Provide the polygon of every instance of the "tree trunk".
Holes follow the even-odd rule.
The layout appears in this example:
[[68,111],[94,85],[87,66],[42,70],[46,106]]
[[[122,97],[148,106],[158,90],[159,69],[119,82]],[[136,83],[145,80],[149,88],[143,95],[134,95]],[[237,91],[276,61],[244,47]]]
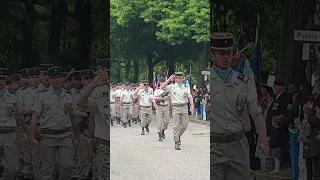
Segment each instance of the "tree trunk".
[[147,53],[146,55],[147,59],[148,71],[148,79],[150,86],[153,82],[153,77],[154,79],[153,74],[154,65],[153,60],[153,55],[151,53]]
[[74,60],[73,64],[75,68],[80,69],[84,69],[89,67],[90,66],[91,54],[91,49],[93,33],[93,30],[91,18],[92,13],[91,10],[91,1],[87,0],[76,0],[75,10],[76,14],[77,26],[78,26],[77,30],[76,51],[76,57]]
[[54,5],[53,4],[52,11],[51,20],[50,33],[48,43],[48,55],[49,55],[61,52],[60,46],[61,40],[61,36],[64,23],[64,19],[68,10],[67,4],[63,1],[59,1],[59,3]]
[[129,79],[131,65],[131,61],[129,60],[128,59],[126,63],[125,76],[127,82]]
[[117,68],[116,66],[117,72],[117,83],[120,83],[121,81],[121,73],[120,75],[121,69],[121,63],[119,62],[115,63],[117,64]]
[[139,82],[139,61],[140,60],[136,59],[134,61],[134,74],[133,81],[135,82]]
[[208,67],[209,59],[209,44],[207,43],[201,43],[203,44],[199,44],[198,58],[199,60],[199,67],[198,80],[197,87],[205,87],[204,75],[202,75],[202,71],[206,71]]
[[23,33],[23,41],[22,54],[21,52],[22,58],[22,65],[21,63],[22,68],[28,68],[35,65],[39,63],[39,60],[36,53],[33,48],[34,26],[35,16],[34,4],[35,3],[26,1],[25,3],[28,19],[24,25],[22,35]]

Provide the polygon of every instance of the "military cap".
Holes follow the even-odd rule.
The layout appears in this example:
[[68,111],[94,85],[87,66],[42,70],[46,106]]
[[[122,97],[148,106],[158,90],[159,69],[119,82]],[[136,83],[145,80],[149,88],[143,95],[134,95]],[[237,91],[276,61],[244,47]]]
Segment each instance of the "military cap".
[[11,82],[15,81],[19,81],[20,77],[20,74],[16,73],[17,74],[12,74],[9,78],[9,79]]
[[181,72],[175,72],[175,77],[183,77],[183,74],[185,73]]
[[20,76],[28,76],[28,70],[29,69],[25,68],[20,70],[19,71]]
[[132,87],[136,87],[136,84],[132,83],[134,84],[131,84]]
[[74,71],[70,76],[71,79],[80,78],[80,72],[82,71]]
[[31,68],[27,69],[27,74],[30,75],[40,75],[40,68],[32,67],[34,68]]
[[4,78],[8,77],[8,69],[4,68],[0,68],[0,77],[6,77]]
[[96,67],[98,68],[104,66],[106,66],[108,70],[109,68],[110,70],[110,60],[108,59],[99,59],[98,61],[97,59]]
[[54,66],[53,64],[40,64],[40,71],[41,73],[46,72],[47,72],[48,69]]
[[47,71],[48,75],[50,76],[59,75],[63,75],[62,68],[57,66],[56,66],[49,68]]
[[210,41],[211,47],[213,50],[224,51],[232,51],[233,49],[233,35],[231,33],[217,32],[216,33],[212,33],[210,37]]
[[94,77],[95,76],[94,72],[90,69],[86,69],[86,70],[81,71],[79,74],[81,78],[90,77]]

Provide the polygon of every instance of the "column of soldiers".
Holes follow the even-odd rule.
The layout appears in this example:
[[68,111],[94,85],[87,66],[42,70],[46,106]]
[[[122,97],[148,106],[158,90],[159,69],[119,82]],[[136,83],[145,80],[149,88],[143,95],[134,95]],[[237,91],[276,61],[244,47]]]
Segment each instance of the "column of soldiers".
[[97,179],[105,180],[110,179],[109,151],[110,147],[109,127],[109,79],[110,63],[109,59],[99,59],[94,69],[90,69],[78,71],[63,72],[61,67],[48,64],[41,64],[40,68],[34,67],[26,69],[22,69],[16,74],[9,76],[8,70],[4,68],[0,68],[0,96],[1,100],[0,104],[1,108],[0,124],[0,143],[3,171],[1,179],[6,180],[20,179],[29,180],[55,180],[53,179],[66,180],[74,179],[77,180]]
[[176,72],[175,75],[171,75],[167,81],[160,79],[160,88],[157,88],[154,92],[147,80],[142,80],[139,86],[136,84],[122,83],[124,84],[111,85],[110,100],[111,108],[111,125],[113,125],[113,121],[115,120],[117,124],[121,124],[125,129],[127,125],[130,127],[132,122],[141,126],[141,135],[145,135],[145,132],[150,133],[150,124],[152,121],[154,115],[152,110],[154,109],[156,113],[156,120],[158,137],[158,141],[162,141],[166,138],[165,131],[168,127],[170,115],[170,112],[173,119],[174,128],[173,137],[175,144],[175,149],[180,151],[181,137],[185,131],[188,125],[188,103],[190,103],[190,111],[194,111],[194,106],[193,101],[189,87],[183,84],[184,77],[182,72]]

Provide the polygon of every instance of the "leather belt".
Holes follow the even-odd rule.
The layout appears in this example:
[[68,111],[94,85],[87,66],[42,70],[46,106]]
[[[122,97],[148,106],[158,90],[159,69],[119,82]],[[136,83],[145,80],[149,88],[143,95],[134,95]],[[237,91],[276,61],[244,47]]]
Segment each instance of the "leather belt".
[[123,104],[129,105],[133,103],[127,103],[123,102]]
[[172,104],[173,107],[182,107],[188,105],[186,104]]
[[6,129],[0,129],[0,134],[8,134],[15,133],[16,132],[16,128],[8,128]]
[[56,135],[64,134],[72,131],[72,129],[73,128],[69,127],[61,130],[55,130],[44,128],[46,129],[40,129],[40,134],[43,134]]
[[139,107],[147,108],[151,108],[151,106],[141,106]]
[[156,104],[159,106],[165,107],[169,105],[168,104],[166,105]]
[[210,133],[210,142],[213,143],[228,143],[232,142],[237,141],[245,137],[245,132],[243,129],[242,131],[233,133],[224,133],[218,134],[214,133]]

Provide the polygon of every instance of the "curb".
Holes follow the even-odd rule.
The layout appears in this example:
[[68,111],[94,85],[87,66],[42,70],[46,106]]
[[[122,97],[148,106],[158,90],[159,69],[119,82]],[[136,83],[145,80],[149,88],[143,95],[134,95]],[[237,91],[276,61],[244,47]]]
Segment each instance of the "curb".
[[189,121],[194,123],[206,125],[210,125],[211,124],[207,121],[201,120],[199,118],[193,117],[189,117]]

